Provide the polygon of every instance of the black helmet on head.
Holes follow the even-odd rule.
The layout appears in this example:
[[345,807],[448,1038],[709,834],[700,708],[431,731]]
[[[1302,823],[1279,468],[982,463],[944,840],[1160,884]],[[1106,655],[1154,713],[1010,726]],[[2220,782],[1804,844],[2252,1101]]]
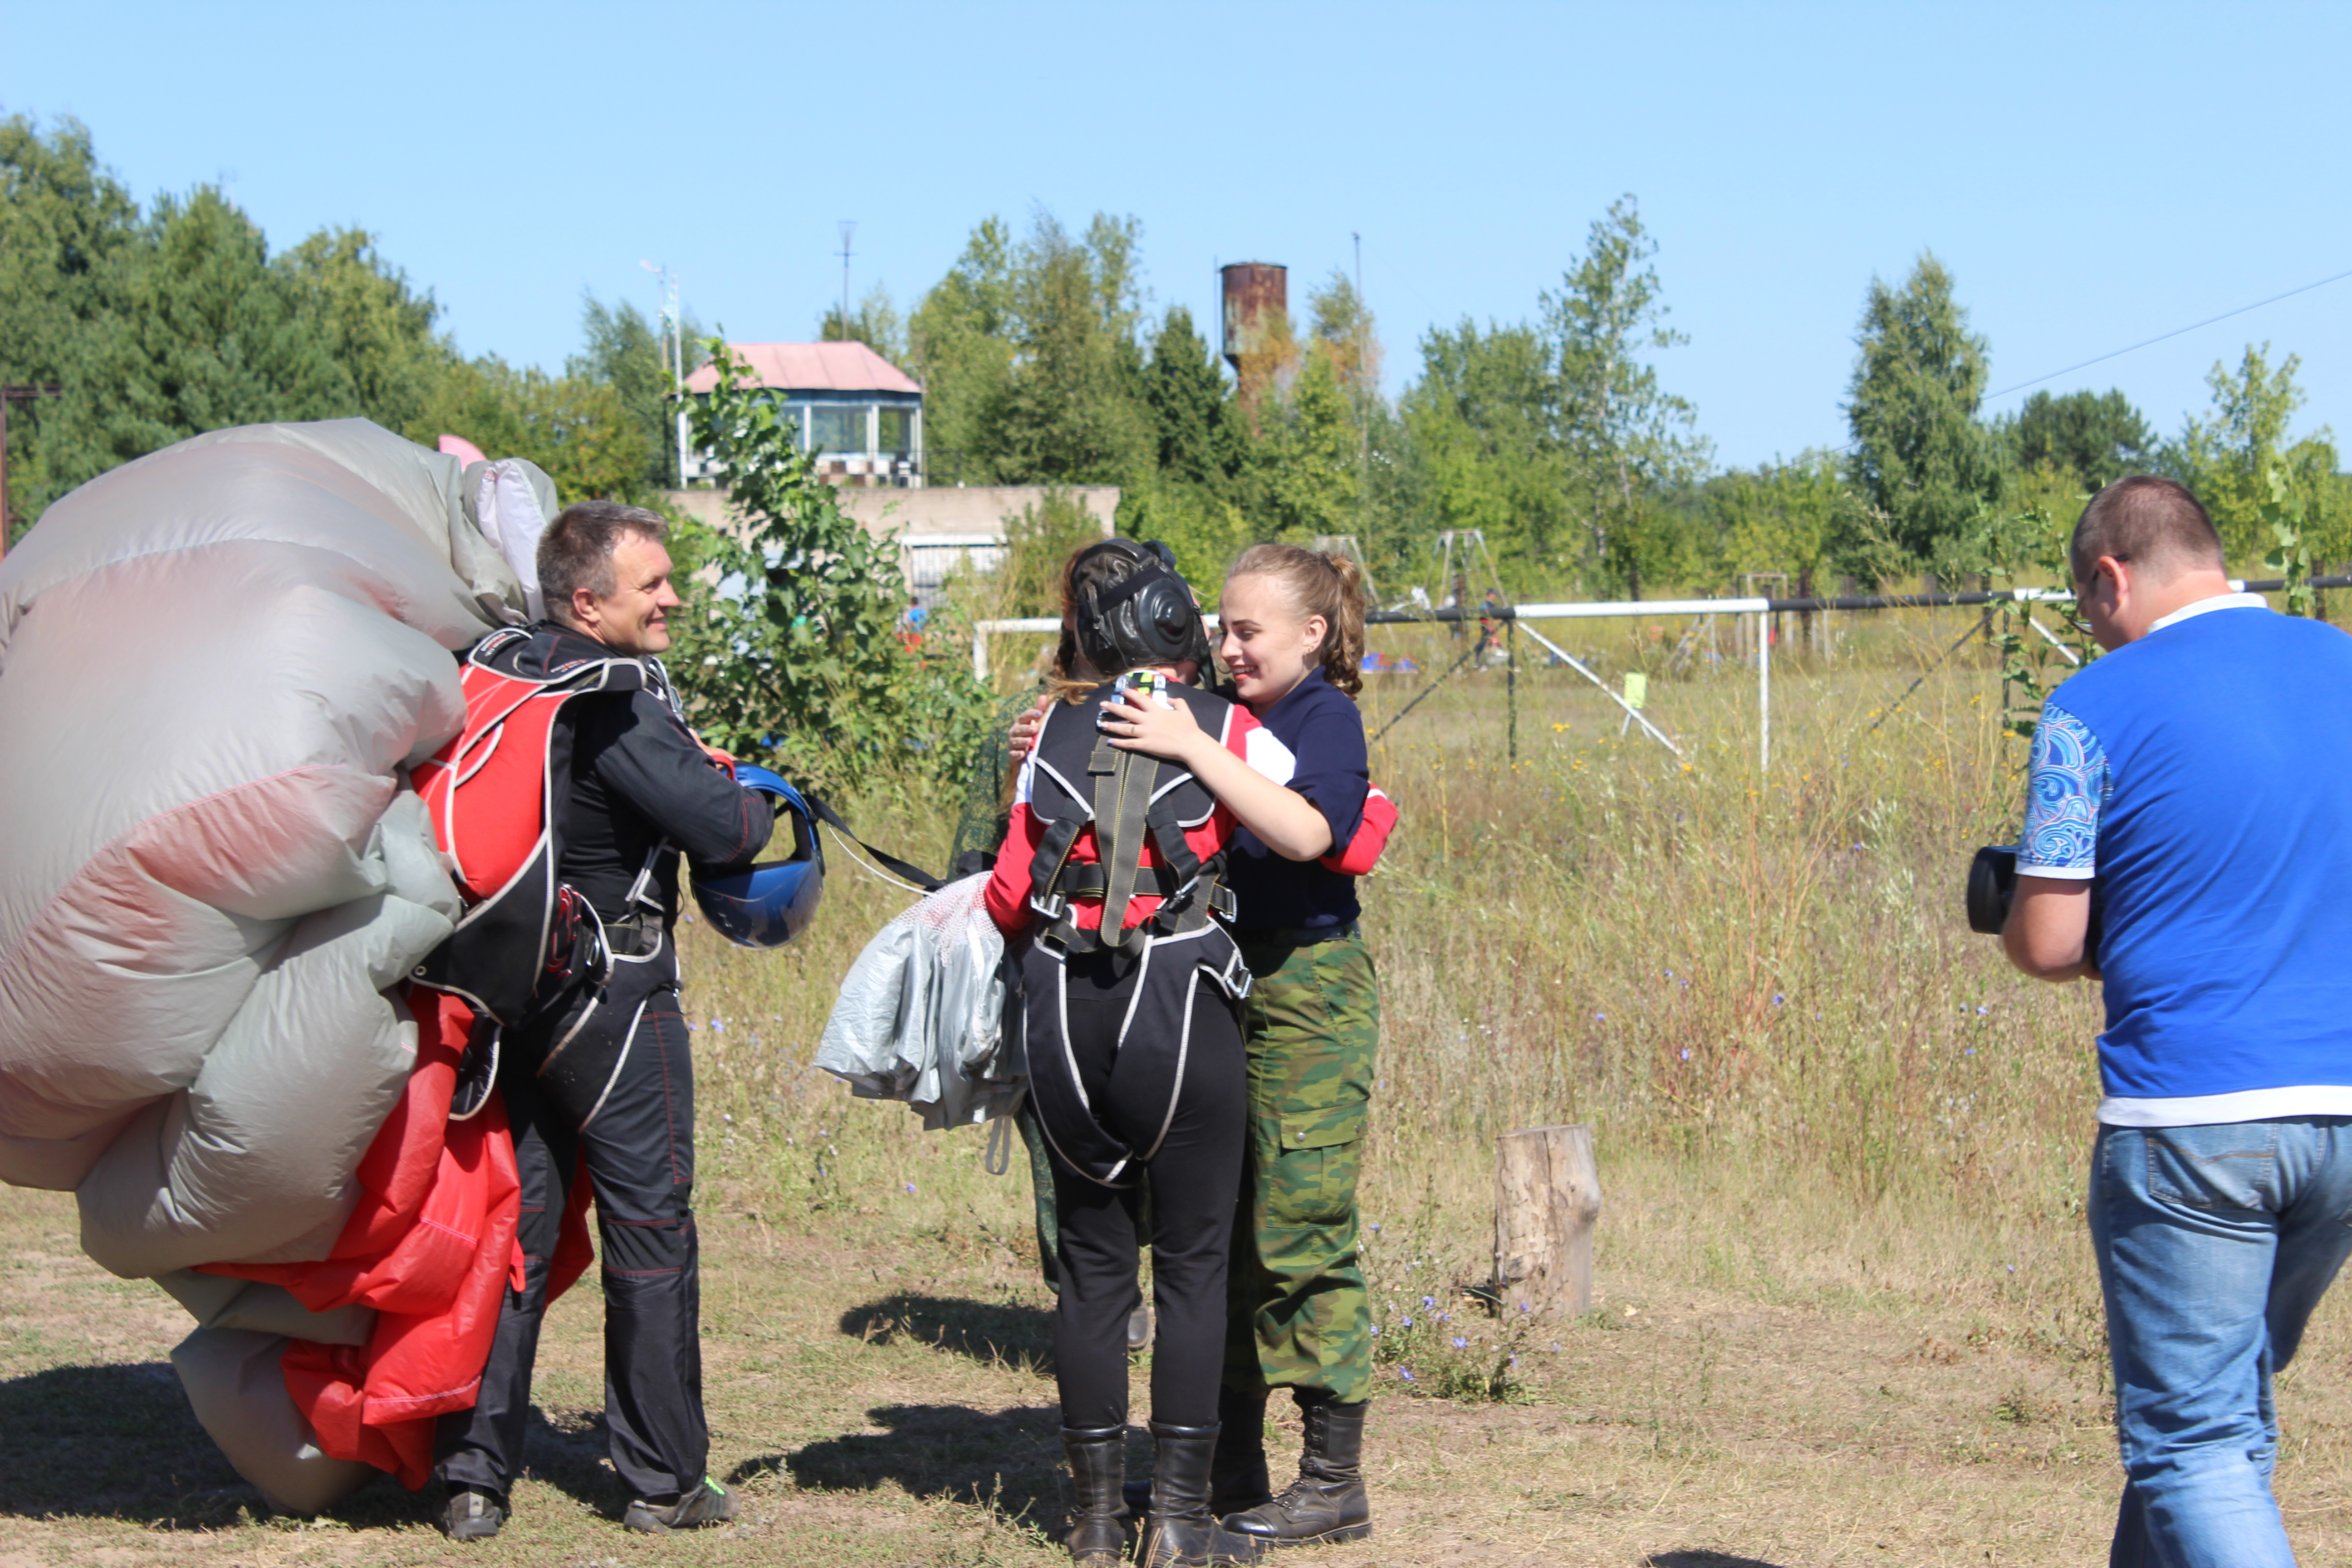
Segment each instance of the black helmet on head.
[[1074,580],[1092,563],[1108,558],[1108,564],[1078,586],[1074,595],[1073,616],[1079,651],[1098,673],[1108,678],[1139,667],[1193,660],[1208,666],[1210,647],[1204,620],[1167,546],[1157,540],[1142,543],[1116,537],[1087,548],[1073,560],[1070,569]]

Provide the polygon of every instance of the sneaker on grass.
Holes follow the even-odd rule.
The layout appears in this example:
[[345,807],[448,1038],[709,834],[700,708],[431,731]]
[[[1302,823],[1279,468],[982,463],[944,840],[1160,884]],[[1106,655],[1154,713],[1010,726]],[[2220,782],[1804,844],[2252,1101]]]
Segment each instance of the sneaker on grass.
[[637,1499],[630,1504],[622,1521],[625,1528],[643,1533],[656,1534],[725,1522],[737,1517],[738,1504],[734,1494],[706,1476],[701,1486],[676,1499]]
[[495,1493],[480,1488],[460,1485],[450,1488],[448,1498],[436,1522],[444,1534],[452,1541],[461,1542],[488,1539],[498,1534],[507,1515],[503,1499]]

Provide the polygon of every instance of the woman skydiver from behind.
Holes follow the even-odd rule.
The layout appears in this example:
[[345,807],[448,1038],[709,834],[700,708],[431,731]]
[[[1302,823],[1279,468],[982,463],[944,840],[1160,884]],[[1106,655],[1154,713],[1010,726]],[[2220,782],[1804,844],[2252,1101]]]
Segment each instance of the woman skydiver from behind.
[[[1244,1003],[1249,1133],[1244,1214],[1235,1237],[1212,1500],[1226,1529],[1276,1545],[1357,1540],[1371,1532],[1360,1454],[1373,1373],[1369,1302],[1360,1263],[1357,1184],[1379,1034],[1377,976],[1360,926],[1355,879],[1372,866],[1396,818],[1393,805],[1370,784],[1367,740],[1357,707],[1365,610],[1356,563],[1285,544],[1260,544],[1243,553],[1229,574],[1221,597],[1222,652],[1240,702],[1297,758],[1286,792],[1311,808],[1314,830],[1277,842],[1246,816],[1228,860],[1236,938],[1254,980]],[[1270,1387],[1288,1387],[1303,1415],[1304,1448],[1296,1479],[1274,1497],[1262,1441]],[[1163,756],[1190,756],[1202,747],[1181,712],[1139,715],[1125,742]]]
[[[1080,1501],[1067,1548],[1087,1568],[1108,1568],[1122,1557],[1128,1377],[1126,1326],[1138,1302],[1137,1176],[1148,1176],[1155,1310],[1150,1425],[1157,1452],[1139,1561],[1148,1568],[1192,1568],[1256,1561],[1261,1544],[1222,1529],[1209,1510],[1229,1262],[1246,1128],[1243,1041],[1234,1005],[1248,985],[1242,956],[1219,916],[1232,907],[1218,879],[1226,848],[1242,825],[1285,853],[1328,829],[1319,812],[1285,786],[1292,758],[1244,709],[1192,685],[1209,658],[1207,634],[1192,595],[1164,550],[1114,539],[1080,550],[1065,571],[1062,668],[1108,672],[1116,681],[1059,680],[1020,773],[1008,834],[985,893],[988,911],[1009,939],[1035,931],[1023,959],[1030,1091],[1052,1154],[1061,1280],[1054,1338],[1065,1440]],[[1195,743],[1170,761],[1137,752],[1123,735],[1147,714],[1182,713]]]

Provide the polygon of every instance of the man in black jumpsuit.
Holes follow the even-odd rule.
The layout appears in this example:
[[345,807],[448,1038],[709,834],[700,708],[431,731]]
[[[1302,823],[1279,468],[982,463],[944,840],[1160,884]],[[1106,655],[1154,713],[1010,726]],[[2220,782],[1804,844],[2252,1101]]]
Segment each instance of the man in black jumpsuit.
[[[524,1287],[508,1289],[476,1406],[443,1416],[436,1433],[437,1472],[450,1489],[441,1525],[454,1541],[496,1534],[520,1458],[530,1411],[530,1382],[560,1219],[583,1164],[597,1209],[605,1305],[606,1412],[612,1465],[635,1495],[623,1523],[653,1533],[732,1518],[735,1500],[705,1475],[709,1439],[701,1405],[697,1245],[691,1205],[694,1169],[693,1073],[671,931],[677,910],[679,853],[717,871],[751,865],[773,828],[770,805],[723,773],[687,727],[656,659],[646,658],[647,689],[574,697],[562,710],[571,739],[569,778],[554,781],[562,831],[558,877],[587,899],[605,925],[614,962],[608,985],[583,990],[511,1032],[503,1043],[499,1079],[520,1174]],[[545,677],[578,662],[656,655],[669,646],[666,613],[677,605],[658,515],[606,502],[572,506],[551,524],[538,549],[538,571],[551,618],[536,625],[520,672]]]

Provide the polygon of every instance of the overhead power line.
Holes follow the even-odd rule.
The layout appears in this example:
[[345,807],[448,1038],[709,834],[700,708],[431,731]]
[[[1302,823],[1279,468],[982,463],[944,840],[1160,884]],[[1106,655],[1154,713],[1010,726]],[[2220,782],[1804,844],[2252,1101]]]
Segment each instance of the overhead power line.
[[1985,395],[1984,401],[1989,402],[2187,333],[2352,277],[2350,269],[2204,320],[2137,342]]

